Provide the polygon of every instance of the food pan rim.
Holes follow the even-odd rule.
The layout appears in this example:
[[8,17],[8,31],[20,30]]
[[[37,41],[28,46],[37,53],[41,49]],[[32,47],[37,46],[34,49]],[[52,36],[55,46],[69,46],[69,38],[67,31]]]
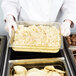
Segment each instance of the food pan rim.
[[[60,37],[61,37],[59,44],[60,43],[60,46],[59,46],[55,48],[55,46],[52,47],[50,46],[50,48],[54,48],[52,50],[55,49],[56,50],[56,52],[54,51],[54,53],[57,53],[61,47],[62,45],[62,41],[61,41],[62,37],[61,37],[61,33],[60,33]],[[58,24],[58,26],[57,27],[60,29],[60,25],[62,24],[58,22],[40,22],[41,23],[43,24],[44,23],[44,24],[52,24],[55,23],[55,24]],[[39,24],[39,22],[32,22],[32,21],[17,21],[17,23],[26,23],[27,24],[27,23],[38,23]],[[19,48],[17,48],[16,46],[11,44],[9,46],[12,47],[12,49],[14,49],[15,51],[19,51]],[[40,48],[42,51],[37,51],[37,52],[45,52],[42,48]],[[51,49],[50,49],[50,51],[48,51],[49,53],[53,53],[53,51],[51,51]],[[26,49],[25,48],[22,48],[23,49],[23,51],[26,51],[27,48]],[[49,47],[49,46],[46,46],[46,50],[48,50],[47,47]],[[30,47],[32,47],[32,46],[28,46],[29,48],[28,50],[30,49]],[[35,52],[35,51],[32,51],[32,52]],[[10,39],[12,39],[11,37]],[[27,46],[24,46],[27,47]],[[35,50],[36,48],[34,49]],[[17,45],[18,46],[18,45]],[[57,49],[57,50],[56,49]],[[47,52],[47,51],[46,52]]]

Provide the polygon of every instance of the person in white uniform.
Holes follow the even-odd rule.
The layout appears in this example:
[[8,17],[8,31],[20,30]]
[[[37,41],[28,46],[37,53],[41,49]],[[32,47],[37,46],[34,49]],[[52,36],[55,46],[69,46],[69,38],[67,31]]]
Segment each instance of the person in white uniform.
[[74,27],[72,26],[76,25],[76,0],[3,0],[2,3],[2,7],[4,14],[4,19],[6,24],[5,28],[6,26],[6,30],[10,33],[8,34],[11,35],[11,29],[13,25],[15,32],[17,28],[16,20],[17,21],[34,21],[38,22],[36,21],[43,22],[51,22],[60,21],[62,23],[61,28],[61,32],[63,36],[69,36],[71,32],[70,31],[70,27]]

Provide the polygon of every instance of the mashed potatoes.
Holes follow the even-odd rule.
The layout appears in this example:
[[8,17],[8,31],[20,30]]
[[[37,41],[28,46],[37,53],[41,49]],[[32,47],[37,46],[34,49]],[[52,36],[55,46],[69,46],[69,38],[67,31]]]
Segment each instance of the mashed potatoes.
[[60,45],[60,31],[54,26],[45,26],[41,25],[37,26],[36,25],[32,25],[28,27],[24,27],[24,25],[19,25],[19,26],[15,34],[14,43],[12,44],[16,45],[29,46],[27,45],[32,46],[30,45],[35,46],[52,46],[55,47],[53,46],[59,47]]

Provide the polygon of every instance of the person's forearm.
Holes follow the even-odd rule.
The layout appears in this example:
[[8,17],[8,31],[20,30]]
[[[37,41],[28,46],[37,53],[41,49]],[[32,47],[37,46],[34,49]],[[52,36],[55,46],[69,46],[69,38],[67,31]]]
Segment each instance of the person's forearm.
[[1,6],[4,14],[4,18],[5,20],[8,15],[13,15],[17,21],[18,13],[18,9],[19,11],[17,4],[18,6],[18,0],[3,0]]
[[62,13],[62,17],[63,19],[61,20],[69,21],[70,22],[71,20],[71,27],[75,26],[76,24],[76,9],[75,11],[76,7],[76,0],[65,0],[61,9]]

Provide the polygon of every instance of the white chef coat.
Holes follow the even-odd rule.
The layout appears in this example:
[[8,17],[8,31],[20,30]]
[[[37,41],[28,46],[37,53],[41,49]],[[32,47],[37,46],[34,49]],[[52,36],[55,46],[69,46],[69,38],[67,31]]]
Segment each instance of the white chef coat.
[[[2,4],[2,8],[4,12],[4,17],[5,19],[8,14],[12,14],[16,19],[17,20],[18,20],[18,16],[19,16],[19,20],[26,21],[52,21],[52,22],[57,20],[58,18],[63,21],[63,20],[68,19],[72,20],[74,23],[75,25],[76,23],[76,0],[3,0]],[[60,14],[61,11],[61,16]]]

